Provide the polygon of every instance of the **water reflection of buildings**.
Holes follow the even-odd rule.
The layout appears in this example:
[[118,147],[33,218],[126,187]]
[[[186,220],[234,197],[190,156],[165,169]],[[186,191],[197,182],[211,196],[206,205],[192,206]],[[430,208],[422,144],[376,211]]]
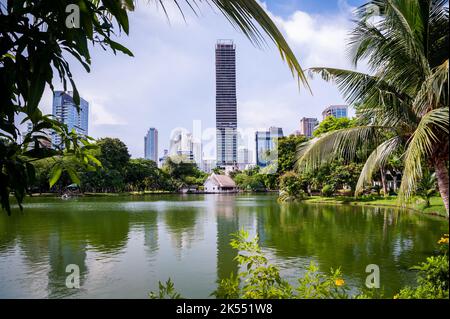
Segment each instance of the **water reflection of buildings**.
[[66,277],[71,274],[66,272],[67,265],[72,264],[77,265],[79,268],[80,279],[79,277],[80,288],[85,281],[87,272],[86,259],[86,245],[85,241],[69,241],[61,238],[60,233],[51,233],[49,239],[48,247],[49,255],[49,260],[48,285],[47,289],[48,293],[48,298],[59,298],[72,295],[78,292],[78,289],[66,288]]
[[199,211],[198,207],[183,207],[183,209],[167,209],[164,213],[165,223],[173,245],[179,258],[183,249],[190,248],[192,244],[200,234],[201,230],[200,227],[197,227],[197,220],[199,217]]
[[238,269],[238,265],[234,258],[238,252],[230,246],[230,241],[231,239],[230,234],[235,233],[239,230],[239,218],[236,209],[235,196],[231,195],[223,195],[218,194],[213,195],[215,200],[215,206],[217,222],[217,274],[218,280],[229,277],[232,272],[236,276]]
[[147,248],[148,251],[152,256],[156,254],[159,248],[159,244],[158,239],[159,241],[158,231],[157,214],[156,212],[152,212],[151,214],[146,215],[146,219],[143,227],[144,229],[144,244]]

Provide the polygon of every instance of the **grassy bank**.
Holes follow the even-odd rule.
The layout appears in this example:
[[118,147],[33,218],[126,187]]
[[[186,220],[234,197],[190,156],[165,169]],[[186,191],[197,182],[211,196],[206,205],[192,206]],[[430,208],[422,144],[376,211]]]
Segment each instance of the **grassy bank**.
[[[313,196],[305,201],[307,203],[319,203],[336,204],[359,205],[377,206],[396,207],[403,207],[402,205],[396,196],[384,197],[380,197],[370,196],[357,198],[353,197],[340,196],[332,197]],[[444,217],[447,217],[445,207],[441,197],[432,197],[430,200],[430,206],[426,208],[423,200],[419,198],[412,198],[404,207],[416,211],[427,214],[436,215]]]

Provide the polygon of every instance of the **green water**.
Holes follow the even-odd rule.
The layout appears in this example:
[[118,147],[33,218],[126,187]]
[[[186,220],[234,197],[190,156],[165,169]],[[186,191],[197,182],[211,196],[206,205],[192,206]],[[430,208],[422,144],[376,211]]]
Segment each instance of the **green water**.
[[[382,285],[387,295],[391,295],[403,285],[413,283],[414,275],[408,268],[421,261],[436,249],[436,242],[442,233],[448,233],[448,221],[391,209],[347,206],[299,205],[277,205],[274,195],[150,195],[152,196],[89,198],[64,200],[53,198],[28,199],[23,214],[16,208],[11,216],[0,213],[0,298],[146,298],[149,291],[156,290],[158,281],[171,278],[183,296],[191,298],[207,298],[216,287],[216,281],[238,270],[233,258],[236,252],[229,247],[229,234],[243,228],[260,237],[262,247],[272,261],[280,267],[284,276],[291,280],[301,275],[311,260],[317,262],[323,272],[341,265],[346,282],[353,288],[362,287],[366,279],[365,267],[369,264],[379,264]],[[67,264],[77,264],[80,270],[80,289],[70,289],[65,286]]]

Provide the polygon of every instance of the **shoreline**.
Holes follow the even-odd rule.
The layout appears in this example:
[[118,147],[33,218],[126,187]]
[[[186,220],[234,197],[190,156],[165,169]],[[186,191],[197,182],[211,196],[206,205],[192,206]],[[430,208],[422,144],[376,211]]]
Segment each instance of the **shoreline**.
[[[338,198],[327,198],[314,196],[301,202],[311,205],[312,204],[325,204],[338,205],[361,206],[377,207],[394,208],[408,210],[415,213],[419,213],[425,215],[438,217],[448,219],[450,218],[446,214],[444,205],[432,205],[429,207],[422,209],[418,207],[421,204],[415,204],[411,203],[404,205],[399,204],[396,199],[388,198],[374,199],[366,202],[362,201],[348,200],[348,198],[341,198],[341,200]],[[441,197],[433,197],[434,201],[440,200],[442,201]],[[435,209],[436,206],[441,209]]]
[[[426,208],[420,208],[420,204],[409,203],[405,205],[402,205],[398,203],[396,198],[378,198],[365,201],[361,200],[354,200],[348,197],[331,197],[313,196],[298,203],[304,203],[309,205],[314,204],[344,205],[357,206],[383,207],[403,209],[430,216],[434,216],[444,218],[448,220],[449,218],[446,214],[444,205],[438,202],[442,202],[441,197],[433,197],[431,200],[431,206]],[[110,193],[94,193],[88,192],[73,196],[76,197],[105,197],[128,196],[162,195],[194,195],[217,194],[223,194],[221,193],[193,192],[182,193],[184,192],[164,191],[149,191],[139,192]],[[26,197],[39,198],[39,197],[48,198],[57,198],[61,196],[56,193],[35,193],[30,195],[26,195]],[[240,194],[272,194],[278,191],[268,190],[270,191],[261,191],[257,192],[241,191],[233,193],[222,193],[231,195]]]

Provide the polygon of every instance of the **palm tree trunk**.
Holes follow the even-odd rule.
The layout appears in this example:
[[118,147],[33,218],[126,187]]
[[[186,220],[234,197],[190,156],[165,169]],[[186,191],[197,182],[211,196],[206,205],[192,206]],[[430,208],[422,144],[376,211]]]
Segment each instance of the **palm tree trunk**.
[[380,169],[381,179],[383,191],[385,197],[389,195],[388,192],[388,188],[386,178],[386,171],[384,167],[381,167]]
[[449,214],[449,177],[446,162],[443,158],[440,158],[435,160],[434,166],[435,168],[438,185],[439,191],[443,200],[446,209],[447,215],[448,218]]

